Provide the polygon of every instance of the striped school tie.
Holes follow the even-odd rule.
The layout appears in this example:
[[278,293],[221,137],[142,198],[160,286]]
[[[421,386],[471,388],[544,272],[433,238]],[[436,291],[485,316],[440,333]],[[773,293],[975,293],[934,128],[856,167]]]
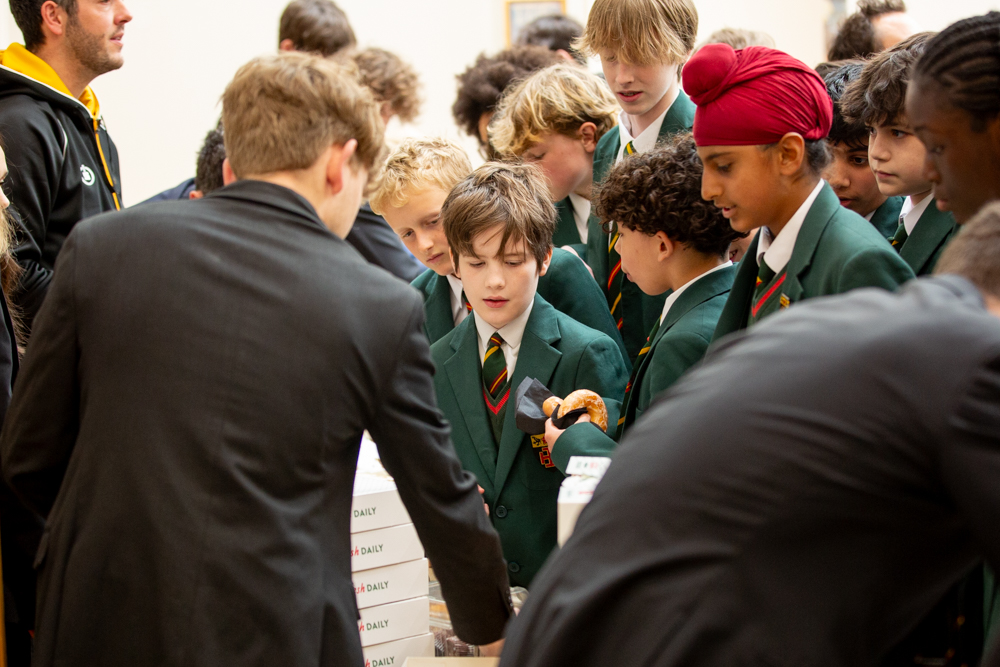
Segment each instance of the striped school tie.
[[779,277],[767,264],[765,259],[761,257],[758,276],[754,292],[753,301],[748,324],[753,324],[777,309],[776,303],[782,307],[787,307],[788,303],[787,297],[781,294],[780,289],[784,282],[787,274],[783,270]]
[[466,310],[466,312],[471,313],[473,308],[466,295],[463,289],[461,294],[461,298]]
[[488,405],[495,413],[501,408],[506,399],[504,388],[509,392],[509,384],[507,380],[507,366],[505,356],[501,346],[504,342],[499,333],[495,332],[490,339],[485,354],[482,367],[485,397]]
[[620,442],[625,427],[625,423],[629,413],[635,414],[636,410],[630,403],[637,375],[646,355],[650,352],[651,346],[656,336],[661,325],[662,317],[657,321],[650,333],[644,345],[638,354],[634,362],[632,374],[627,385],[622,404],[622,415],[618,421],[615,439]]
[[[622,284],[624,276],[621,270],[621,258],[615,247],[620,235],[617,223],[612,221],[612,227],[609,237],[608,255],[609,259],[608,264],[609,270],[607,289],[607,299],[611,314],[619,330],[623,329],[623,318],[621,310]],[[628,156],[633,155],[636,151],[631,141],[626,144],[624,153]]]
[[893,237],[889,239],[892,245],[898,252],[906,241],[908,236],[902,217],[896,231]]

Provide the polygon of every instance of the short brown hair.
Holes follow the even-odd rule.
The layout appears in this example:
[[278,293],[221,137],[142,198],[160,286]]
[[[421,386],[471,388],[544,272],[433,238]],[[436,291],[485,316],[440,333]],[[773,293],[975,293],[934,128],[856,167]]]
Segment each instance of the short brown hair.
[[537,71],[508,89],[499,103],[489,129],[490,142],[499,153],[508,156],[519,156],[549,133],[557,133],[573,138],[584,123],[591,122],[597,126],[596,139],[600,138],[617,124],[619,105],[604,81],[582,67],[568,63],[555,65]]
[[455,143],[444,138],[407,138],[387,157],[378,186],[368,202],[375,213],[382,215],[391,207],[397,208],[406,205],[409,196],[423,188],[436,187],[445,192],[449,192],[472,172],[471,161],[463,148]]
[[372,93],[358,82],[356,76],[335,61],[306,53],[286,52],[259,57],[242,66],[223,94],[223,120],[226,153],[236,177],[309,168],[329,146],[355,139],[359,143],[351,164],[363,167],[371,173],[383,149],[383,126]]
[[418,116],[421,102],[419,91],[420,87],[419,77],[414,69],[397,55],[384,49],[371,47],[353,52],[351,56],[355,63],[362,83],[370,88],[378,102],[389,104],[392,112],[405,122],[410,122]]
[[577,45],[578,50],[587,55],[598,55],[601,50],[614,51],[624,63],[646,64],[659,63],[682,64],[693,50],[698,29],[698,12],[692,0],[596,0],[592,6],[584,32]]
[[542,46],[552,51],[563,50],[572,56],[576,62],[585,65],[587,60],[573,46],[582,34],[583,26],[574,18],[561,14],[555,14],[540,17],[532,21],[522,28],[515,41],[515,45],[531,45]]
[[454,188],[442,205],[441,218],[447,239],[456,263],[460,255],[475,256],[474,245],[476,237],[498,226],[503,227],[500,249],[501,257],[509,242],[524,242],[540,268],[552,247],[552,238],[556,225],[556,211],[549,197],[546,182],[540,171],[532,165],[489,162],[481,166]]
[[452,108],[452,112],[458,126],[468,134],[479,139],[479,122],[483,114],[494,111],[505,89],[513,83],[544,67],[561,62],[561,58],[552,51],[540,46],[516,46],[491,56],[480,54],[473,65],[457,76],[458,82],[457,98]]
[[905,115],[905,99],[911,66],[918,61],[933,33],[925,32],[913,36],[876,56],[866,63],[859,76],[846,87],[840,100],[840,110],[847,122],[859,122],[869,127],[892,123]]
[[859,0],[858,11],[846,18],[843,22],[830,47],[828,58],[831,61],[865,58],[880,52],[883,48],[876,35],[872,20],[886,14],[906,12],[906,4],[901,0]]
[[626,157],[615,165],[598,189],[595,201],[595,212],[602,221],[616,221],[619,225],[651,236],[663,231],[674,242],[685,244],[702,254],[720,257],[725,255],[731,242],[746,235],[734,231],[729,222],[712,202],[701,199],[701,184],[703,168],[692,133],[676,134],[671,140],[651,151]]
[[285,7],[279,22],[279,43],[287,39],[291,41],[296,50],[319,53],[325,56],[330,56],[346,48],[355,46],[357,40],[345,13],[332,0],[294,0]]
[[1000,300],[1000,202],[993,202],[985,206],[966,223],[962,225],[960,231],[948,244],[937,263],[934,271],[934,275],[949,274],[958,275],[972,282],[980,291]]

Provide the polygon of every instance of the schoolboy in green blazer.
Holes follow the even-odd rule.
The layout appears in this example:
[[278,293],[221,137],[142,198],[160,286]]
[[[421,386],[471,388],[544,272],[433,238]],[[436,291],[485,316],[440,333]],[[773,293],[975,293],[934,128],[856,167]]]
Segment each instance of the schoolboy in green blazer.
[[738,268],[733,287],[716,329],[714,339],[747,327],[751,322],[805,299],[841,293],[860,287],[880,287],[891,290],[914,277],[913,270],[895,254],[869,222],[842,206],[830,187],[825,183],[809,210],[798,234],[793,251],[784,272],[785,278],[769,301],[777,304],[775,309],[766,308],[754,318],[755,296],[759,272],[757,257],[761,234],[754,239]]
[[[634,360],[642,346],[649,331],[661,313],[667,294],[651,295],[645,294],[627,278],[623,277],[621,283],[621,303],[612,313],[616,320],[621,319],[620,329],[630,360]],[[602,227],[602,221],[593,214],[589,222],[587,249],[587,261],[593,272],[596,280],[607,298],[609,287],[609,258],[618,254],[609,251],[610,236]],[[690,130],[694,121],[695,106],[682,89],[678,90],[677,97],[664,116],[656,136],[656,143],[663,142],[678,133]],[[621,155],[632,154],[628,150],[622,151],[622,135],[620,131],[612,131],[604,135],[598,144],[594,159],[594,184],[602,183]],[[607,303],[609,308],[615,304]]]
[[571,247],[585,262],[587,257],[587,245],[582,242],[579,229],[577,227],[573,206],[570,198],[566,197],[555,204],[557,213],[557,223],[556,230],[553,236],[553,244],[556,248]]
[[[555,456],[563,447],[596,449],[610,438],[620,439],[658,394],[667,389],[703,357],[710,343],[735,276],[735,268],[726,258],[730,244],[738,236],[718,208],[701,198],[701,164],[691,133],[677,134],[668,144],[615,165],[606,179],[595,207],[600,218],[617,220],[621,234],[618,244],[624,272],[645,293],[669,293],[663,308],[635,362],[616,431],[606,434],[594,427],[579,423],[562,432],[549,422],[545,434]],[[634,206],[635,199],[648,203],[640,209]]]
[[[602,296],[582,261],[564,249],[554,248],[547,273],[539,278],[538,293],[557,309],[581,323],[610,337],[619,349],[624,360],[626,355],[621,337],[606,307]],[[451,305],[451,289],[447,277],[428,269],[410,284],[423,294],[425,305],[425,328],[429,341],[433,344],[455,328]]]
[[[929,195],[924,201],[922,214],[919,208],[914,208],[902,216],[902,220],[907,220],[912,216],[918,219],[910,225],[900,222],[895,233],[890,241],[899,252],[900,256],[911,268],[917,276],[928,275],[932,273],[940,255],[959,227],[952,213],[938,210],[935,198]],[[907,233],[908,225],[912,231]]]
[[[546,456],[543,438],[527,436],[515,426],[515,406],[508,405],[499,444],[493,437],[480,379],[481,369],[478,334],[473,315],[432,346],[432,357],[436,367],[435,386],[439,407],[452,425],[452,440],[465,468],[477,476],[494,525],[500,535],[512,585],[528,586],[556,544],[556,507],[558,492],[570,456],[607,456],[615,446],[614,440],[575,447],[563,447]],[[625,364],[611,340],[556,310],[536,294],[510,384],[515,390],[526,376],[536,379],[561,398],[580,388],[590,389],[603,396],[609,412],[609,430],[617,423],[627,375]]]
[[611,424],[617,421],[628,373],[618,347],[608,336],[587,327],[555,309],[536,293],[539,276],[548,270],[555,213],[542,177],[529,165],[487,163],[453,189],[440,212],[456,266],[473,313],[431,347],[438,405],[452,426],[452,440],[464,467],[477,476],[495,528],[500,535],[512,585],[528,586],[556,544],[556,501],[570,455],[606,455],[614,445],[613,441],[595,451],[564,449],[557,455],[551,454],[542,435],[531,437],[517,428],[513,393],[526,376],[536,379],[561,398],[578,389],[589,389],[604,397]]

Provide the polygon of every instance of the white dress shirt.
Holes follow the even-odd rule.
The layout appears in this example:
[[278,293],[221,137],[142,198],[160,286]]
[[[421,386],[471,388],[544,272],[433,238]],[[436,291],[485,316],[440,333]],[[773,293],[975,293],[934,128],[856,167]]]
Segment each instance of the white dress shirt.
[[454,325],[457,326],[467,317],[469,311],[466,307],[462,298],[463,289],[463,283],[455,276],[450,274],[446,276],[449,283],[450,289],[450,294],[451,308],[453,316]]
[[497,330],[483,320],[477,313],[473,313],[477,330],[479,343],[479,354],[481,363],[483,362],[490,339],[494,333],[499,333],[504,341],[501,347],[507,365],[508,379],[512,379],[522,340],[527,321],[530,315],[533,305],[533,300],[527,309],[519,316],[502,328]]
[[784,269],[791,257],[800,230],[809,211],[826,182],[821,180],[777,236],[773,235],[768,227],[762,227],[758,235],[757,262],[759,266],[762,257],[766,260],[767,264],[774,273],[778,274]]
[[582,243],[587,243],[588,237],[588,224],[591,211],[591,201],[575,193],[570,192],[569,197],[573,211],[575,223]]
[[653,149],[656,143],[666,115],[679,96],[680,90],[679,85],[674,91],[674,97],[664,112],[636,137],[631,134],[631,117],[623,111],[619,113],[619,122],[618,126],[620,137],[620,144],[616,160],[620,161],[623,157],[626,145],[631,141],[637,153],[642,153]]
[[679,288],[671,293],[666,299],[661,315],[660,320],[661,325],[665,320],[667,315],[672,305],[676,302],[679,297],[688,287],[704,277],[733,265],[731,261],[726,262],[700,275],[689,281]]
[[919,204],[914,205],[911,197],[906,197],[900,212],[900,217],[908,236],[912,234],[916,225],[934,198],[932,194],[927,194]]

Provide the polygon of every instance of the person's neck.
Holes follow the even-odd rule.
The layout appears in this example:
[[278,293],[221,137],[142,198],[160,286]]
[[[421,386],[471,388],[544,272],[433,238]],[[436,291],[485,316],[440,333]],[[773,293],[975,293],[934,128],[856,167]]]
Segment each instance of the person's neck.
[[313,168],[300,171],[279,172],[257,175],[246,175],[241,180],[261,181],[284,187],[303,197],[313,208],[320,220],[326,228],[341,239],[345,239],[353,225],[353,216],[345,223],[341,221],[332,221],[333,216],[326,215],[337,208],[336,194],[332,200],[328,193],[325,180],[319,177],[318,173],[313,173]]
[[776,212],[774,219],[781,222],[773,222],[767,225],[773,237],[777,237],[814,190],[819,182],[819,178],[815,176],[801,177],[790,185],[780,211]]
[[918,205],[928,197],[932,195],[933,189],[930,189],[924,192],[916,194],[910,196],[911,201],[914,206]]
[[875,207],[868,211],[862,214],[861,213],[862,217],[866,217],[873,214],[880,208],[884,205],[888,198],[887,196],[882,195],[878,201]]
[[666,112],[672,105],[679,95],[680,91],[679,82],[674,81],[660,100],[649,110],[642,115],[636,116],[629,114],[629,120],[630,132],[633,137],[637,137],[650,127],[654,121]]
[[583,178],[578,187],[573,190],[573,193],[585,199],[590,200],[592,195],[593,175],[592,164],[591,167],[588,171],[585,178]]
[[96,74],[84,66],[72,55],[68,53],[68,49],[54,45],[44,44],[33,51],[35,55],[47,63],[55,72],[74,98],[79,99],[90,84],[96,78]]
[[684,248],[681,255],[675,255],[675,260],[669,275],[669,289],[675,291],[687,284],[728,261],[722,257],[716,257],[700,253],[688,248]]

